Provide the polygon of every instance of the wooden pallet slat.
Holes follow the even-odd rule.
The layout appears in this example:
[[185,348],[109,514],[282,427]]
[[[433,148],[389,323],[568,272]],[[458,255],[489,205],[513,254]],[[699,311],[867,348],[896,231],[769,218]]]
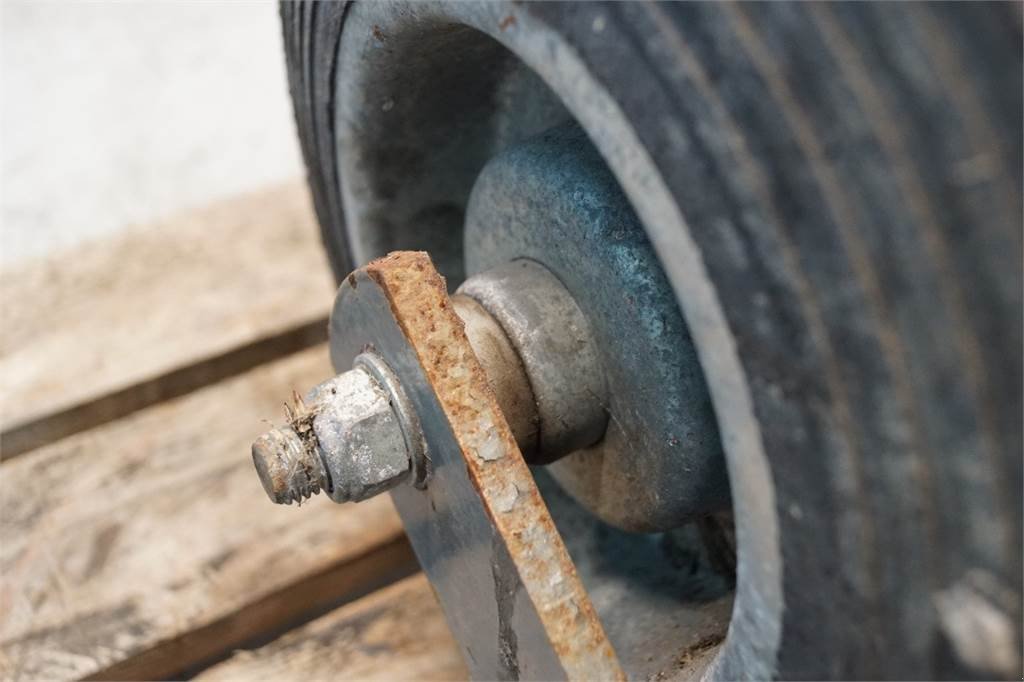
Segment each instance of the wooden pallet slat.
[[7,458],[59,438],[94,426],[324,340],[326,316],[335,290],[304,185],[296,182],[171,218],[160,224],[60,253],[40,262],[0,271],[0,385],[4,389],[0,407],[0,456]]
[[[295,183],[181,215],[164,223],[0,273],[0,540],[0,679],[155,679],[203,673],[210,677],[319,677],[301,652],[313,648],[340,676],[464,678],[464,667],[423,575],[388,588],[419,569],[388,497],[338,507],[321,496],[301,509],[271,505],[261,489],[247,453],[253,437],[282,416],[282,403],[294,389],[304,390],[332,374],[323,340],[334,287],[304,185]],[[256,650],[232,656],[238,647]]]
[[0,574],[0,679],[148,678],[172,676],[256,638],[271,635],[305,613],[320,611],[415,570],[415,562],[388,497],[356,505],[337,506],[320,496],[301,509],[272,505],[262,492],[247,455],[251,438],[265,427],[263,420],[280,418],[282,398],[331,374],[324,345],[66,439],[4,463],[0,469]]
[[328,679],[349,680],[445,680],[466,679],[467,671],[458,646],[449,631],[426,576],[418,574],[363,598],[309,623],[256,650],[239,652],[226,661],[204,671],[196,678],[204,682],[263,679],[288,680]]

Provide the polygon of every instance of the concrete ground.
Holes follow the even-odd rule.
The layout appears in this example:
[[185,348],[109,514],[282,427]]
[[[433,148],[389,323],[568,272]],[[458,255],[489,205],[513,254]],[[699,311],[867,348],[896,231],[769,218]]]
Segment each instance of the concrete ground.
[[0,8],[0,267],[157,220],[175,212],[300,175],[303,171],[288,97],[277,3],[225,2],[45,3],[4,0]]

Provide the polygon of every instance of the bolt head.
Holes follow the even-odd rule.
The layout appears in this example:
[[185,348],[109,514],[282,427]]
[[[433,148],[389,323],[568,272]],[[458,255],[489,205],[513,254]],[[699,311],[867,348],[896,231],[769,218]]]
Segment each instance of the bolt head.
[[364,369],[358,367],[318,386],[310,398],[320,406],[313,425],[327,473],[327,490],[334,502],[360,501],[396,486],[410,476],[410,456],[398,416],[392,407],[386,390]]

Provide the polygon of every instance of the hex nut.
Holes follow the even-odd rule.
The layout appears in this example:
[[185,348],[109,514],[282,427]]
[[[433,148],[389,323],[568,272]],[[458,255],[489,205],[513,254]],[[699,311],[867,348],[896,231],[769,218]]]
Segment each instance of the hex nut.
[[316,414],[312,421],[313,429],[327,474],[326,490],[334,502],[360,501],[392,488],[406,480],[410,476],[411,462],[400,422],[386,391],[371,374],[361,367],[357,367],[315,387],[309,396],[316,406]]

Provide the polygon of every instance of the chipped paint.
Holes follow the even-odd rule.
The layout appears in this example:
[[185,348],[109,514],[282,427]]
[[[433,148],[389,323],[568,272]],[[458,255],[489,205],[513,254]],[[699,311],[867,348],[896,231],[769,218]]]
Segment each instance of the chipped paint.
[[505,455],[503,444],[498,435],[493,430],[489,430],[486,435],[481,446],[476,449],[475,454],[481,459],[488,462],[497,460]]
[[519,495],[518,487],[513,483],[509,483],[505,490],[493,496],[493,505],[496,510],[502,513],[507,513],[513,510]]

